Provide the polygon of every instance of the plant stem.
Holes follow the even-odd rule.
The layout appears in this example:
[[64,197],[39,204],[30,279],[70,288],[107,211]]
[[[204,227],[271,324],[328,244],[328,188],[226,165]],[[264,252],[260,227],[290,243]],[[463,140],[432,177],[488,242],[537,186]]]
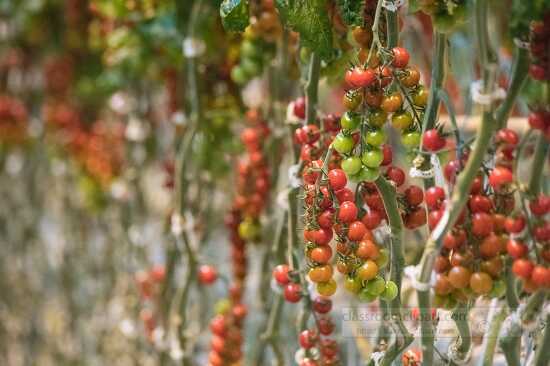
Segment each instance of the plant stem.
[[517,97],[527,78],[528,73],[529,57],[528,50],[521,48],[516,48],[515,52],[514,63],[511,74],[511,81],[505,98],[501,105],[496,109],[495,116],[499,129],[505,127],[510,114],[515,103]]
[[[396,189],[384,178],[380,176],[375,182],[384,203],[391,229],[390,252],[391,259],[390,264],[390,279],[395,282],[399,290],[398,295],[389,304],[389,312],[391,316],[391,321],[399,331],[402,339],[396,336],[394,342],[385,353],[379,365],[390,365],[401,352],[413,341],[413,337],[404,325],[402,317],[401,292],[402,275],[405,262],[403,250],[403,225],[396,197]],[[399,344],[400,339],[403,344]]]
[[[450,200],[450,204],[446,206],[445,212],[437,227],[433,230],[427,243],[420,264],[420,273],[418,279],[420,283],[429,283],[435,258],[441,247],[444,235],[453,227],[461,212],[467,200],[471,185],[477,174],[489,146],[492,135],[495,129],[495,122],[493,118],[493,105],[483,105],[483,111],[480,129],[472,152],[463,171],[457,178],[457,182]],[[487,17],[487,2],[482,0],[476,0],[475,18],[477,27],[477,33],[482,70],[483,68],[484,93],[492,93],[494,88],[494,82],[496,75],[496,68],[493,64],[492,51],[488,50]],[[422,348],[425,365],[431,365],[433,361],[433,325],[427,321],[429,317],[430,305],[429,291],[421,291],[417,290],[417,294],[421,317]],[[444,53],[444,35],[436,36],[436,47],[439,40],[440,48],[436,51],[440,56],[435,58],[439,63],[434,65],[434,75],[432,83],[443,82],[443,70],[436,72],[436,68],[444,67],[442,60]],[[433,110],[431,113],[436,115],[424,120],[423,130],[429,127],[432,122],[436,120],[437,110]],[[428,186],[434,183],[427,180],[424,186]],[[439,106],[439,100],[435,99],[434,102]],[[431,108],[437,108],[432,103]]]
[[491,303],[491,307],[487,322],[489,326],[488,332],[484,334],[483,343],[483,350],[477,364],[479,366],[492,366],[499,334],[502,324],[508,312],[505,306],[499,305],[497,299],[493,299]]
[[399,32],[397,12],[393,12],[386,9],[387,35],[387,42],[386,47],[390,49],[397,46],[398,44]]
[[505,285],[506,283],[506,302],[508,307],[513,311],[519,306],[519,302],[517,293],[516,288],[516,280],[515,275],[511,272],[512,259],[510,258],[506,260]]
[[320,73],[320,57],[314,50],[311,54],[310,58],[308,74],[308,79],[305,87],[306,101],[306,116],[305,120],[306,124],[317,124],[316,112],[318,100],[318,85]]
[[[453,319],[457,328],[459,334],[459,338],[457,341],[456,351],[461,358],[462,356],[462,361],[469,361],[465,358],[469,356],[469,351],[471,347],[471,335],[468,320],[469,305],[463,303],[459,303],[459,304],[454,310],[452,314]],[[450,363],[455,364],[454,361]]]
[[535,151],[533,161],[531,167],[531,176],[528,185],[528,193],[533,197],[537,196],[541,190],[542,177],[544,169],[543,169],[548,153],[549,144],[547,138],[541,133],[537,139]]
[[541,342],[537,346],[535,357],[535,366],[545,366],[549,364],[550,360],[550,351],[549,353],[550,345],[550,315],[547,315],[545,319],[545,330]]

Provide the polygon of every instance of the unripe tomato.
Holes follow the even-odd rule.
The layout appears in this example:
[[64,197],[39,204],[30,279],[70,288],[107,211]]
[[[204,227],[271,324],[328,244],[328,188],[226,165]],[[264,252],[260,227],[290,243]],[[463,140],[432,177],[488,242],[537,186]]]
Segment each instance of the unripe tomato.
[[410,67],[405,70],[405,75],[400,77],[401,84],[406,87],[411,88],[415,86],[419,83],[420,79],[420,73],[416,67]]
[[375,261],[378,267],[378,268],[382,268],[386,267],[389,262],[389,253],[387,249],[383,248],[379,250],[379,255],[377,259]]
[[[388,115],[386,111],[379,109],[377,109],[373,111],[368,115],[368,122],[369,126],[374,127],[380,128],[381,127],[386,123]],[[384,99],[382,99],[383,103]]]
[[412,96],[413,103],[415,106],[424,107],[427,105],[429,94],[428,90],[422,86],[417,89],[417,90]]
[[344,135],[340,133],[335,137],[335,138],[332,143],[332,145],[335,150],[341,154],[347,154],[351,152],[355,144],[352,137]]
[[334,279],[331,279],[326,282],[323,282],[317,283],[316,289],[319,294],[323,296],[327,296],[327,297],[331,296],[336,292],[337,286],[337,285]]
[[403,111],[399,112],[395,112],[392,117],[391,122],[393,127],[397,129],[404,130],[410,127],[413,121],[413,118],[410,112],[406,111]]
[[399,293],[399,290],[396,284],[392,281],[387,281],[385,285],[385,289],[384,290],[380,295],[380,297],[386,301],[391,301],[395,298],[396,298]]
[[362,102],[363,98],[362,99],[362,95],[359,91],[351,90],[346,92],[343,98],[343,104],[345,109],[349,111],[353,111],[357,109]]
[[376,276],[376,277],[368,281],[366,285],[365,286],[365,290],[371,294],[375,296],[377,296],[381,295],[384,291],[386,287],[386,283],[384,279],[380,276]]
[[373,150],[368,150],[363,153],[361,159],[362,163],[368,167],[371,168],[378,168],[381,164],[383,160],[383,153],[378,149],[371,149]]
[[365,140],[368,144],[373,146],[374,147],[378,147],[385,143],[387,139],[387,135],[383,130],[379,129],[373,129],[375,130],[368,131],[365,135]]
[[342,129],[350,131],[354,130],[358,127],[361,122],[361,116],[357,114],[353,114],[349,112],[347,112],[342,115],[340,122]]
[[362,165],[361,160],[359,157],[355,156],[351,156],[342,160],[341,167],[343,171],[344,171],[346,175],[354,175],[358,173],[361,169]]
[[362,280],[358,277],[346,277],[344,284],[344,288],[348,291],[355,294],[359,293],[362,287]]

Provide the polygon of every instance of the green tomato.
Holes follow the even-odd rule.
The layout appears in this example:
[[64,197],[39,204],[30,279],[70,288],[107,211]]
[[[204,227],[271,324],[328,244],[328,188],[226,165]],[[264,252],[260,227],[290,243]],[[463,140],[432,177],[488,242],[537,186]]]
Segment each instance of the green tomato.
[[238,231],[240,237],[245,240],[252,240],[256,239],[259,235],[260,233],[260,229],[259,224],[249,219],[245,219],[244,221],[239,224]]
[[370,145],[375,146],[373,147],[378,147],[385,143],[387,139],[387,135],[384,131],[380,129],[375,129],[377,130],[368,131],[365,136],[365,141]]
[[413,120],[411,113],[407,111],[403,111],[401,112],[397,112],[393,114],[392,119],[392,126],[395,128],[403,130],[407,128],[412,124]]
[[256,58],[260,56],[261,56],[261,48],[252,41],[248,40],[244,40],[241,45],[240,51],[241,57],[242,58]]
[[381,295],[384,291],[386,287],[386,283],[384,279],[379,276],[377,276],[373,279],[368,281],[365,287],[365,290],[373,295],[377,296]]
[[350,130],[355,130],[359,125],[361,121],[361,117],[359,115],[348,112],[347,112],[342,115],[340,121],[342,129],[352,131]]
[[236,66],[232,68],[231,73],[231,78],[236,84],[241,85],[245,84],[249,79],[248,76],[241,66]]
[[376,111],[371,112],[368,118],[368,124],[373,127],[382,127],[386,122],[388,116],[386,112],[380,109],[374,110]]
[[260,63],[253,59],[249,58],[244,58],[240,60],[240,65],[244,72],[250,77],[254,77],[260,75],[262,71],[262,67]]
[[505,294],[506,288],[504,281],[500,280],[497,280],[493,282],[493,286],[490,293],[489,292],[489,297],[493,298],[502,296]]
[[385,248],[381,248],[379,252],[379,256],[375,261],[379,268],[383,268],[384,267],[388,264],[389,260],[389,253],[387,249]]
[[363,181],[372,182],[376,180],[379,176],[380,172],[378,168],[370,168],[366,166],[363,166],[358,174],[355,175],[350,177],[351,180],[355,182],[359,182]]
[[217,314],[224,314],[228,312],[231,308],[231,304],[230,300],[226,299],[222,299],[224,300],[220,300],[214,304],[214,312]]
[[420,145],[421,135],[419,132],[415,131],[410,131],[412,132],[405,132],[401,137],[401,141],[405,148],[410,149],[416,148]]
[[346,158],[342,161],[341,165],[341,169],[349,176],[357,174],[361,169],[362,167],[362,163],[360,158],[356,156],[353,156]]
[[399,291],[397,285],[392,280],[386,282],[384,291],[380,295],[383,299],[387,301],[391,301],[395,298],[397,297]]
[[361,290],[362,286],[361,280],[357,277],[346,277],[344,284],[344,288],[348,291],[353,293],[356,294]]
[[332,143],[333,148],[338,152],[341,154],[347,154],[351,152],[353,150],[354,144],[353,138],[351,136],[347,136],[340,133],[340,134],[337,135]]
[[372,149],[374,150],[369,150],[364,152],[360,160],[364,163],[363,164],[370,168],[378,168],[382,162],[384,157],[382,151],[378,149]]
[[376,300],[377,297],[378,296],[371,293],[365,288],[359,292],[359,293],[358,297],[361,302],[371,302]]

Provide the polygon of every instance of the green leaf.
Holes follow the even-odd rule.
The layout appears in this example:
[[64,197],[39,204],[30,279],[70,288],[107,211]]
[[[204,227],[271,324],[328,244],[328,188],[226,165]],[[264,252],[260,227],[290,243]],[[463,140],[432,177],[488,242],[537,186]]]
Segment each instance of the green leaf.
[[223,25],[226,30],[230,31],[241,32],[245,30],[249,23],[249,0],[224,0],[220,6],[220,13]]
[[332,41],[332,34],[331,23],[328,14],[327,4],[326,0],[276,0],[276,5],[284,25],[299,33],[301,42],[307,48],[318,53],[322,59],[327,60],[331,58],[333,54]]
[[364,6],[365,0],[337,0],[336,3],[341,16],[343,20],[348,26],[357,25],[362,25]]

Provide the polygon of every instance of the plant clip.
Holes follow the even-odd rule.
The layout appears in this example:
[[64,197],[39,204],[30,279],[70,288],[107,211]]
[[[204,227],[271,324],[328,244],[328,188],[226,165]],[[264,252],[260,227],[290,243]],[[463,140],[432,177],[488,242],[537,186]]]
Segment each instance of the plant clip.
[[383,0],[382,3],[382,7],[383,7],[389,11],[394,12],[396,12],[397,11],[399,7],[403,6],[406,2],[406,0]]
[[182,43],[182,50],[184,57],[189,58],[195,58],[201,56],[206,50],[206,45],[202,40],[195,38],[190,37],[186,37]]
[[489,105],[498,100],[505,99],[506,93],[504,89],[497,86],[493,92],[485,95],[482,91],[482,80],[478,80],[471,83],[470,88],[470,93],[474,102],[481,105]]

